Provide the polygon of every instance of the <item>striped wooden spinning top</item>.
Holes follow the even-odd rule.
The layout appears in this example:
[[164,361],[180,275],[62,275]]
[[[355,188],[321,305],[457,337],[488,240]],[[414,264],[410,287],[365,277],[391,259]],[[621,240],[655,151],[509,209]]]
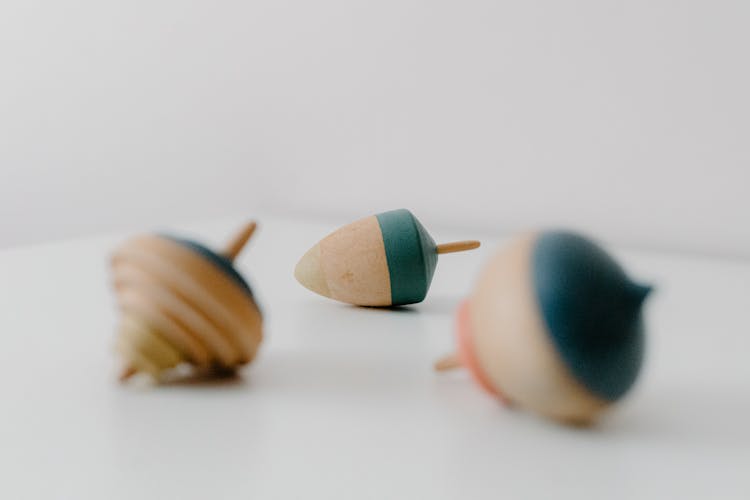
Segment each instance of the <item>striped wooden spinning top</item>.
[[173,368],[183,364],[192,365],[198,374],[207,375],[231,372],[240,366],[252,361],[262,340],[262,317],[250,287],[233,266],[233,262],[255,230],[257,225],[251,221],[236,235],[222,253],[216,253],[196,242],[161,234],[140,236],[127,241],[116,250],[111,261],[115,292],[122,316],[118,331],[117,349],[124,361],[121,381],[137,373],[148,373],[158,381]]

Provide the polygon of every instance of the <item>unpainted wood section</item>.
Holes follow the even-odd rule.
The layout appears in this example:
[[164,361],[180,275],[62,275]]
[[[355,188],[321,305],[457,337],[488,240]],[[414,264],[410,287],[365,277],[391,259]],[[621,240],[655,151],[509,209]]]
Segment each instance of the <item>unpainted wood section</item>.
[[331,297],[331,293],[328,287],[327,281],[322,269],[320,260],[321,256],[320,244],[317,244],[305,253],[296,266],[294,274],[299,283],[314,292],[325,297]]
[[[170,240],[154,236],[146,236],[129,241],[116,252],[113,259],[113,272],[117,288],[122,294],[128,310],[149,311],[146,315],[150,325],[154,325],[164,337],[181,338],[174,346],[188,352],[198,365],[207,366],[205,356],[200,353],[200,346],[205,346],[202,352],[208,351],[210,363],[231,367],[250,361],[255,355],[262,336],[261,315],[251,298],[230,278],[201,256]],[[161,320],[154,320],[153,316],[158,316]],[[150,304],[150,309],[145,308],[145,304]]]
[[[160,265],[155,269],[149,267],[149,262],[139,257],[132,257],[126,262],[121,261],[115,265],[115,282],[118,288],[123,289],[129,288],[137,290],[143,297],[141,303],[145,302],[160,310],[159,314],[165,319],[171,318],[192,337],[210,346],[211,351],[217,353],[212,357],[222,359],[228,352],[232,353],[230,358],[234,359],[239,351],[239,359],[244,359],[252,354],[259,341],[259,333],[244,334],[232,329],[234,323],[240,324],[239,328],[247,328],[247,323],[243,323],[235,317],[235,313],[221,310],[212,311],[213,299],[205,300],[208,295],[195,283],[183,276],[179,281],[183,281],[181,287],[169,270]],[[176,311],[172,305],[176,301],[188,308],[191,312],[199,315],[198,323],[184,323],[188,318],[175,316]],[[259,328],[260,316],[256,313]],[[211,325],[207,328],[201,325],[207,323]],[[150,271],[140,267],[146,265]]]
[[463,366],[462,361],[458,353],[452,353],[445,355],[439,359],[434,363],[434,369],[437,371],[448,371],[452,370],[457,369]]
[[535,235],[529,233],[519,238],[495,255],[484,270],[470,299],[470,315],[474,333],[474,343],[478,360],[486,376],[510,401],[546,416],[569,423],[584,424],[593,420],[608,404],[591,394],[573,378],[555,350],[540,313],[532,283],[531,258]]
[[125,361],[126,365],[119,377],[121,381],[125,381],[137,373],[146,373],[158,380],[162,370],[152,361],[139,352],[130,342],[129,335],[123,332],[121,327],[117,340],[116,351]]
[[168,342],[159,336],[155,331],[131,316],[125,315],[121,321],[117,346],[118,350],[127,361],[131,372],[146,372],[157,378],[164,371],[174,367],[181,363],[183,359],[179,352]]
[[230,342],[241,346],[246,357],[253,354],[262,340],[262,320],[260,312],[255,303],[244,289],[239,286],[233,279],[197,253],[171,240],[157,237],[148,237],[143,239],[138,247],[128,249],[142,261],[151,259],[153,266],[149,269],[164,283],[191,302],[226,334]]
[[207,367],[215,357],[201,339],[187,329],[177,320],[145,294],[135,288],[130,288],[123,282],[116,279],[118,294],[118,302],[123,315],[137,318],[162,336],[180,352],[184,360],[194,365]]
[[230,342],[225,334],[218,329],[204,314],[177,294],[153,281],[149,280],[144,273],[129,272],[131,273],[119,273],[114,285],[118,293],[135,293],[141,296],[140,300],[150,302],[164,314],[172,318],[177,322],[194,337],[201,339],[214,355],[222,364],[229,365],[237,363],[239,359],[238,347]]
[[383,239],[377,217],[371,216],[350,224],[329,235],[320,242],[320,260],[323,273],[332,298],[352,304],[367,306],[391,306],[391,285]]
[[229,261],[234,261],[254,233],[257,227],[257,222],[251,221],[244,226],[229,242],[226,246],[223,254]]
[[184,360],[179,352],[168,342],[153,330],[132,316],[126,316],[122,318],[121,325],[124,333],[130,340],[128,343],[135,349],[153,362],[158,368],[163,369],[172,368]]

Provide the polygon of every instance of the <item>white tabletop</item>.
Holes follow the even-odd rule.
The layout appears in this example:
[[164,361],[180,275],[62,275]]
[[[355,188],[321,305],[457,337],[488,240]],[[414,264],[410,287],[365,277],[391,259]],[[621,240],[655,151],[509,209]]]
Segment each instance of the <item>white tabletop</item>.
[[[437,357],[453,349],[452,316],[459,299],[468,291],[481,265],[500,240],[486,239],[480,251],[442,257],[427,301],[399,311],[354,308],[324,299],[300,287],[291,276],[297,258],[335,225],[262,217],[260,231],[240,258],[239,267],[253,285],[265,314],[267,339],[257,360],[235,381],[150,387],[142,384],[118,385],[112,345],[116,314],[108,284],[107,255],[125,234],[0,251],[0,498],[131,499],[319,498],[323,499],[560,498],[750,498],[750,262],[626,251],[615,252],[633,276],[658,285],[646,308],[649,338],[646,367],[634,392],[595,429],[566,428],[502,406],[472,385],[466,373],[436,375],[430,366]],[[190,225],[187,233],[217,247],[227,238],[240,219]],[[438,240],[476,236],[431,230]]]

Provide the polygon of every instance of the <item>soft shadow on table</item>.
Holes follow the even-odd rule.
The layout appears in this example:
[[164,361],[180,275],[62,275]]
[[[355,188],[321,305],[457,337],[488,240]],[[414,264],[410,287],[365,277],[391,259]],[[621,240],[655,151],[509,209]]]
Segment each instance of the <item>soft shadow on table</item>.
[[[414,306],[387,309],[382,308],[359,307],[334,302],[322,304],[303,302],[296,305],[293,313],[287,314],[281,321],[273,317],[278,332],[288,340],[299,339],[298,348],[313,349],[319,344],[327,343],[338,346],[349,346],[355,350],[364,343],[377,342],[384,335],[395,332],[406,333],[412,337],[425,331],[425,316]],[[408,346],[408,337],[402,342]]]
[[423,302],[401,306],[381,307],[358,306],[339,302],[331,300],[322,301],[322,303],[317,302],[312,305],[315,307],[320,307],[338,309],[346,311],[360,311],[375,314],[420,314],[418,313],[453,315],[461,302],[465,297],[458,295],[438,295],[428,295]]
[[216,388],[227,389],[241,389],[248,385],[248,377],[244,376],[241,372],[235,372],[233,373],[223,373],[210,376],[198,374],[193,374],[189,376],[164,381],[161,386],[166,388],[175,387],[190,387],[216,389]]
[[183,388],[213,390],[245,390],[249,384],[249,378],[240,370],[236,372],[229,371],[225,372],[199,373],[187,368],[179,367],[176,372],[157,383],[145,376],[137,376],[121,386],[125,389],[140,390],[166,390]]
[[323,354],[319,352],[308,354],[297,351],[271,353],[260,362],[251,375],[256,389],[280,394],[287,393],[301,393],[344,398],[352,395],[372,397],[385,396],[392,397],[400,393],[410,393],[414,390],[406,381],[412,379],[412,370],[421,368],[416,363],[413,367],[401,362],[387,362],[378,357],[351,356],[340,353]]
[[646,438],[651,442],[661,442],[697,446],[747,449],[750,444],[747,429],[747,424],[750,419],[750,394],[737,388],[721,386],[713,387],[673,387],[658,393],[652,390],[649,394],[639,395],[619,408],[617,407],[598,424],[591,428],[592,432],[614,436]]
[[420,311],[412,305],[399,306],[379,307],[359,306],[347,304],[341,304],[337,306],[350,310],[361,311],[370,311],[376,314],[415,314]]
[[534,414],[522,408],[506,406],[473,387],[466,387],[470,382],[461,373],[442,376],[438,384],[439,390],[434,394],[459,425],[476,420],[478,429],[486,429],[487,421],[491,421],[500,427],[517,431],[530,431],[551,439],[559,438],[612,444],[641,443],[666,449],[676,447],[688,450],[732,450],[745,453],[750,451],[750,433],[747,429],[750,421],[750,394],[739,384],[696,387],[692,385],[651,386],[642,392],[638,386],[626,400],[610,408],[598,421],[588,426],[565,425]]
[[448,295],[432,294],[427,297],[424,302],[413,306],[423,313],[450,315],[454,315],[460,304],[466,297],[459,295]]

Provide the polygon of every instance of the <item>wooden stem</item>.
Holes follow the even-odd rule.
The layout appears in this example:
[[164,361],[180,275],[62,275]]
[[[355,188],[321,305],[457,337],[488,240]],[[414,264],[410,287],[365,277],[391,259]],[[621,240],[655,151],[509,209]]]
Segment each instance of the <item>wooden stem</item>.
[[437,245],[437,253],[442,254],[458,252],[470,250],[478,248],[480,246],[480,242],[475,240],[465,240],[467,241],[462,241],[446,243]]
[[229,243],[223,253],[226,258],[232,261],[237,257],[247,242],[251,238],[257,227],[257,225],[253,220],[244,226],[240,231]]
[[452,353],[445,356],[438,360],[434,365],[434,369],[437,371],[446,371],[456,369],[462,367],[463,365],[457,353]]
[[126,365],[122,370],[120,373],[119,378],[120,382],[124,382],[137,373],[137,370],[131,365]]

